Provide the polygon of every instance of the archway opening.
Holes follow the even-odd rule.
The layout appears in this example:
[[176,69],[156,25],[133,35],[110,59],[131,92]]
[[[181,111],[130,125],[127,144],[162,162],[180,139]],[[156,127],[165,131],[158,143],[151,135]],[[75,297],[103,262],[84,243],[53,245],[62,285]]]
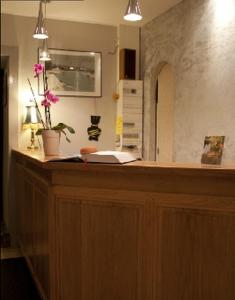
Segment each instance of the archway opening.
[[173,144],[174,122],[174,109],[175,87],[175,80],[172,66],[166,62],[162,67],[160,72],[157,77],[156,84],[156,109],[155,113],[156,117],[155,136],[155,160],[160,163],[173,162]]

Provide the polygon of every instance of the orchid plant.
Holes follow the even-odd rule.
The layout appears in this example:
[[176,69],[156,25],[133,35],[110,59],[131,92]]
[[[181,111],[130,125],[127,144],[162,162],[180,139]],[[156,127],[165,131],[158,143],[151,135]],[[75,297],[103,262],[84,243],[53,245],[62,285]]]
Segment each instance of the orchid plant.
[[70,142],[70,140],[67,136],[67,134],[65,130],[68,130],[71,134],[75,134],[75,130],[71,127],[63,123],[59,123],[55,126],[52,126],[51,119],[51,113],[50,109],[52,104],[56,104],[59,100],[59,98],[51,92],[48,88],[48,84],[46,72],[45,68],[43,64],[35,64],[34,67],[34,74],[35,72],[34,78],[38,78],[39,80],[39,76],[42,76],[43,82],[43,91],[44,89],[43,97],[44,97],[42,101],[41,102],[42,107],[43,105],[45,118],[44,121],[38,105],[37,100],[30,81],[28,78],[28,80],[33,97],[34,102],[42,125],[42,128],[37,129],[36,135],[41,135],[44,129],[45,130],[55,130],[60,132],[64,134],[66,138],[67,141]]

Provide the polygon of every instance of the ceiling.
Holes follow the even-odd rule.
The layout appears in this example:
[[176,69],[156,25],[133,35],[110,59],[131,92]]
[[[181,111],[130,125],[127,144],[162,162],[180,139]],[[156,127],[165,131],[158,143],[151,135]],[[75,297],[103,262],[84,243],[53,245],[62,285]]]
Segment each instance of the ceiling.
[[[123,15],[126,9],[129,0],[99,0],[69,1],[65,0],[57,1],[52,0],[47,5],[47,19],[53,19],[64,20],[99,24],[112,25],[116,26],[120,24],[125,24],[141,26],[147,23],[157,16],[161,14],[180,2],[182,0],[139,0],[140,8],[143,16],[143,20],[139,22],[130,22],[123,20]],[[1,12],[3,13],[24,16],[37,17],[38,11],[39,1],[23,1],[15,0],[17,1],[1,0]]]

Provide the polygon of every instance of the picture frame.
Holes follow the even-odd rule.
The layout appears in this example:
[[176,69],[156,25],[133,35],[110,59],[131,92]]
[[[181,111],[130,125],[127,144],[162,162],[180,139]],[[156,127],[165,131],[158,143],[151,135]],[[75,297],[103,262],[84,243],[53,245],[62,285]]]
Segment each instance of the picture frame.
[[[102,97],[102,80],[101,76],[102,72],[102,52],[82,51],[48,48],[51,59],[50,61],[40,62],[44,64],[45,69],[48,82],[48,89],[50,90],[58,96],[79,97]],[[39,95],[43,95],[43,91],[42,80],[38,79],[38,89]],[[38,52],[38,58],[40,53],[40,48]]]
[[220,165],[222,160],[223,150],[224,148],[225,136],[205,136],[204,142],[203,151],[201,158],[201,163],[204,165]]

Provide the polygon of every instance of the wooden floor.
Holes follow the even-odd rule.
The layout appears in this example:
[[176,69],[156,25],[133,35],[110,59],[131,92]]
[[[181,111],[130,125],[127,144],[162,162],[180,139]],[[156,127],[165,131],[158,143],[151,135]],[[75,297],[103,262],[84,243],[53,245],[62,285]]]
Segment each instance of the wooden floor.
[[39,296],[24,259],[25,258],[20,258],[4,259],[0,261],[0,268],[1,272],[0,274],[1,278],[0,279],[1,289],[0,299],[5,300],[40,300]]

